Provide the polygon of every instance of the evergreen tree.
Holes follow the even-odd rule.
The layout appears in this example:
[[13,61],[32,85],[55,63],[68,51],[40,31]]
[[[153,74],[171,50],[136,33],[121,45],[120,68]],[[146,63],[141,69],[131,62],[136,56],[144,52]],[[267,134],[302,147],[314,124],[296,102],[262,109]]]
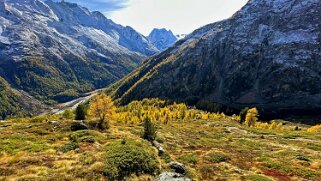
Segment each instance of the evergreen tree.
[[156,128],[155,126],[152,122],[149,117],[145,117],[144,120],[144,131],[143,138],[149,141],[154,141],[156,137]]
[[240,123],[246,122],[245,121],[246,115],[249,109],[250,108],[247,107],[243,108],[240,112]]
[[86,105],[84,104],[79,104],[76,109],[75,114],[75,120],[85,120],[86,118],[87,111],[86,109]]

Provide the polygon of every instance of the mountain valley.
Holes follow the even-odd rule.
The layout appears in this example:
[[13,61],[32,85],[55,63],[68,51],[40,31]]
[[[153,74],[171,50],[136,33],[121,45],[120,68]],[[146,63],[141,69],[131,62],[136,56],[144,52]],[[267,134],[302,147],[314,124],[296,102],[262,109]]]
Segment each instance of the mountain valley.
[[[110,181],[314,181],[321,181],[321,0],[249,0],[242,8],[229,18],[203,26],[187,35],[181,33],[196,25],[192,18],[180,19],[179,15],[184,11],[203,21],[205,10],[199,13],[198,7],[211,7],[219,16],[222,9],[234,7],[243,0],[228,2],[222,0],[197,2],[197,6],[190,8],[192,1],[186,1],[182,4],[175,1],[155,0],[80,1],[74,0],[0,0],[0,180],[7,181]],[[153,29],[147,37],[130,27],[117,24],[111,19],[120,20],[133,11],[136,15],[124,19],[144,33],[150,22],[141,19],[137,13],[153,18]],[[186,29],[176,36],[177,26],[160,28],[162,23],[155,14],[165,6],[166,10],[160,16]],[[170,15],[171,8],[175,10],[176,17]],[[135,25],[136,21],[143,22],[143,27]],[[228,6],[217,7],[216,3]]]

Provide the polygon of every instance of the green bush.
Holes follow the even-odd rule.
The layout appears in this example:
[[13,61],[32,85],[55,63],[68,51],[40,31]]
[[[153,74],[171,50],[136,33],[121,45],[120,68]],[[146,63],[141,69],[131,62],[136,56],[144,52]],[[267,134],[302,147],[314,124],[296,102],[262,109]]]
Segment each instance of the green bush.
[[272,180],[264,176],[258,175],[249,175],[245,177],[245,180],[248,181],[272,181]]
[[220,152],[210,152],[206,157],[207,160],[213,163],[216,163],[225,162],[229,160],[230,160],[230,158],[224,154]]
[[93,143],[95,142],[104,143],[105,136],[101,133],[97,131],[91,130],[80,130],[75,132],[70,135],[70,140],[74,142],[86,142]]
[[194,154],[186,154],[188,155],[184,155],[178,158],[185,164],[196,164],[198,161],[198,156]]
[[68,109],[69,110],[65,110],[62,115],[63,117],[64,118],[70,120],[74,119],[75,117],[75,116],[72,110]]
[[44,123],[49,122],[49,118],[46,116],[36,116],[38,117],[34,117],[29,121],[32,123]]
[[74,150],[78,148],[79,148],[79,144],[76,142],[72,142],[68,143],[58,148],[57,149],[57,150],[62,152],[64,153],[68,152],[72,150]]
[[129,140],[115,142],[107,146],[106,151],[105,158],[105,165],[106,165],[104,173],[110,180],[120,180],[127,176],[131,175],[133,172],[137,175],[144,173],[153,175],[159,168],[159,164],[156,158],[156,152],[153,148],[148,142],[141,140],[136,141],[131,139],[127,139]]
[[96,162],[97,161],[96,158],[93,154],[89,152],[86,152],[82,154],[79,156],[79,162],[85,165],[90,165]]

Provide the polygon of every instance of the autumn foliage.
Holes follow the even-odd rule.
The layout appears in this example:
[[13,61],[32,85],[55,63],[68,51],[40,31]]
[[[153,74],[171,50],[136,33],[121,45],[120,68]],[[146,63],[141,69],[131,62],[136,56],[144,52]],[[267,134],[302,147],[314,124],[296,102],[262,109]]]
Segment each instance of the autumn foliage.
[[96,96],[91,99],[89,105],[88,112],[88,116],[95,119],[98,119],[97,126],[100,129],[107,129],[109,128],[114,115],[115,115],[116,108],[113,103],[112,99],[107,95],[104,93],[101,94]]
[[192,107],[188,107],[186,104],[182,103],[179,104],[175,103],[169,103],[165,101],[156,98],[152,99],[144,99],[141,101],[134,101],[127,105],[126,106],[118,107],[117,112],[115,116],[115,120],[117,123],[128,124],[140,124],[145,122],[146,116],[150,120],[152,120],[153,124],[164,124],[166,125],[172,122],[182,122],[200,119],[201,120],[220,120],[226,117],[223,113],[219,114],[220,113],[211,113],[203,111],[198,110]]
[[258,120],[258,112],[256,108],[251,108],[253,109],[249,109],[247,112],[245,120],[245,125],[247,125],[249,127],[254,127],[256,123]]
[[321,125],[317,125],[313,126],[307,129],[307,131],[313,133],[317,132],[321,132]]

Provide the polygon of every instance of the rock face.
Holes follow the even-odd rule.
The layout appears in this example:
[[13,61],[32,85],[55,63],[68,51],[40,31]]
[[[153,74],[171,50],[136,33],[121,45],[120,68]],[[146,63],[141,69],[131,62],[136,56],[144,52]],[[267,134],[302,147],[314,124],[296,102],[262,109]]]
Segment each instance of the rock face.
[[147,38],[161,51],[162,51],[173,45],[178,39],[172,32],[171,30],[167,30],[163,28],[164,29],[158,29],[154,28]]
[[32,96],[39,100],[65,102],[93,89],[105,87],[111,83],[121,78],[138,66],[145,57],[159,52],[148,39],[130,27],[124,27],[114,23],[99,12],[91,12],[87,9],[72,3],[35,0],[2,0],[0,3],[0,76],[4,78],[11,86],[18,90],[24,90]]
[[152,58],[127,77],[109,89],[121,103],[127,103],[132,100],[141,99],[147,97],[156,97],[188,102],[194,104],[201,101],[206,100],[214,104],[226,106],[235,109],[240,109],[247,106],[255,106],[265,113],[282,112],[287,111],[291,112],[310,111],[321,112],[321,1],[317,0],[250,0],[242,9],[226,20],[204,26],[176,43],[175,46]]

